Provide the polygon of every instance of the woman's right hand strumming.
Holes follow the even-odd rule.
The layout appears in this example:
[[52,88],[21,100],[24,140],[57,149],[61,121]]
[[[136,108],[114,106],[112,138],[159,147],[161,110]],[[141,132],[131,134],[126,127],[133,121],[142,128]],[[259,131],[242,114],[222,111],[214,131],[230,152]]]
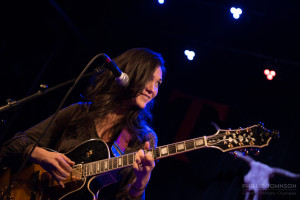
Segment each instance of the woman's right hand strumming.
[[51,152],[39,147],[36,147],[33,151],[31,155],[31,160],[36,163],[37,163],[52,175],[52,176],[58,183],[63,189],[64,187],[63,181],[70,176],[71,171],[72,173],[72,167],[70,167],[76,163],[72,161],[67,157],[63,154],[56,152]]

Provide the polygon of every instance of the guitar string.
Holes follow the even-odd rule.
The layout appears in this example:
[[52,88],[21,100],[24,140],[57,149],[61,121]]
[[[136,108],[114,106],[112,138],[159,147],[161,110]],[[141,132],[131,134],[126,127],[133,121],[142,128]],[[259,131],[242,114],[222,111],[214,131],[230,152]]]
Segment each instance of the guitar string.
[[[92,162],[93,163],[87,163],[86,165],[94,166],[92,165],[97,164],[99,165],[97,166],[99,170],[96,170],[96,174],[98,172],[103,172],[111,170],[119,168],[118,167],[118,160],[116,157],[114,158],[107,159],[107,164],[110,165],[105,169],[101,170],[105,161],[104,160]],[[192,139],[181,142],[176,143],[167,145],[164,147],[167,147],[169,151],[168,153],[170,156],[170,151],[171,152],[175,152],[175,153],[171,153],[171,154],[175,154],[176,153],[176,147],[177,148],[179,144],[184,144],[186,150],[188,146],[190,148],[188,149],[193,149],[197,148],[196,141],[199,138],[194,138],[196,139]],[[131,165],[128,159],[134,159],[137,152],[129,154],[123,155],[121,159],[123,161],[121,165],[123,167]],[[83,171],[82,167],[76,165],[73,169],[72,175],[81,177],[83,175]],[[224,139],[226,138],[223,137],[228,135],[225,133],[223,134],[219,134],[218,136],[223,139],[216,142],[218,143],[224,141],[229,141],[231,139],[230,138]],[[158,147],[155,149],[148,150],[154,153],[160,153],[160,149],[163,147]],[[248,137],[244,136],[243,135],[243,139],[247,138],[250,139],[256,139],[248,135]],[[239,140],[239,138],[231,138],[232,141],[233,140]],[[126,159],[126,163],[129,163],[124,166],[124,159]],[[242,135],[241,131],[240,133],[236,134]],[[93,168],[92,166],[91,169],[90,170],[94,171],[92,168]],[[111,169],[108,167],[111,166]],[[146,150],[143,152],[147,152]],[[158,152],[155,151],[158,150]]]
[[[171,151],[176,153],[176,149],[178,145],[183,143],[186,146],[184,147],[189,147],[189,149],[192,149],[197,148],[197,144],[196,146],[195,143],[196,139],[192,139],[185,141],[172,144],[166,146],[170,152],[168,152],[169,156]],[[108,170],[110,169],[104,170],[106,169],[101,170],[101,168],[104,167],[100,165],[103,164],[100,162],[104,162],[103,159],[102,161],[98,161],[91,163],[87,163],[91,166],[97,162],[99,162],[98,166],[100,169],[100,170],[96,170],[96,172],[103,172]],[[81,167],[75,167],[77,168],[73,168],[73,175],[82,175],[83,169],[82,171]],[[110,165],[112,166],[112,170],[118,168],[114,166],[118,165],[118,159],[114,158],[109,161],[111,162]],[[124,161],[124,157],[127,161],[128,164],[128,157],[133,158],[136,153],[132,153],[132,154],[123,155],[121,160]],[[228,139],[219,140],[216,144],[225,141],[229,141],[229,137]],[[221,138],[224,136],[226,136],[226,134],[219,134],[220,138]],[[156,153],[155,150],[156,150],[155,148],[153,152],[151,149],[152,153]],[[122,162],[122,167],[124,167],[124,163],[125,162]],[[159,151],[161,147],[157,147],[158,151]],[[125,166],[129,166],[127,165],[129,164],[125,165]],[[245,137],[242,138],[245,139]],[[175,154],[173,153],[171,153],[171,154]],[[78,168],[80,169],[77,169]]]
[[[192,139],[184,141],[185,142],[180,142],[172,144],[167,145],[164,147],[167,147],[170,151],[174,151],[178,145],[183,143],[187,148],[187,146],[192,147],[189,149],[195,148],[198,146],[194,144],[196,143],[195,142],[198,138],[194,139]],[[116,158],[110,158],[112,159],[108,161],[112,162],[109,164],[112,165],[112,168],[116,168],[113,166],[118,165],[117,161],[118,162]],[[134,154],[137,154],[135,153],[137,152],[125,155],[122,156],[124,160],[124,157],[131,158],[129,159],[133,158]],[[104,160],[100,160],[102,161],[96,161],[88,164],[91,165],[92,165],[96,163],[97,162],[104,162]],[[228,136],[225,133],[224,134],[220,134],[218,135],[221,139],[224,136]],[[223,141],[227,141],[230,139],[228,138],[227,139],[223,139],[216,142],[218,143]],[[80,173],[81,170],[79,168],[78,172],[76,171],[74,172]],[[158,147],[157,149],[161,149],[163,147]],[[154,151],[153,151],[153,153],[157,153]],[[242,138],[245,139],[245,137]],[[238,139],[239,138],[235,139],[238,140]],[[124,166],[123,163],[122,166]],[[234,139],[233,137],[232,139]]]

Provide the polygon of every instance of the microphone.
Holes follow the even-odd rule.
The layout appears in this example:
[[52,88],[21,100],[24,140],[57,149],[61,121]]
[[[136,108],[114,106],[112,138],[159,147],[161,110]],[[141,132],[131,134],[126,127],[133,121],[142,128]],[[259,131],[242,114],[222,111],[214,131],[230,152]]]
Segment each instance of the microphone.
[[104,67],[111,71],[115,77],[115,79],[118,85],[125,87],[128,86],[129,82],[129,78],[127,74],[122,72],[118,67],[116,63],[112,60],[105,54],[104,53],[105,60]]

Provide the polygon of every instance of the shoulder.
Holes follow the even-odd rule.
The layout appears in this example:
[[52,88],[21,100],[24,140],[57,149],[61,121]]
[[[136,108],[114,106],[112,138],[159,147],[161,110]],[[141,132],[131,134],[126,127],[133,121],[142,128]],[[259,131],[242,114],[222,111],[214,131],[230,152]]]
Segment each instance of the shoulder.
[[158,139],[156,134],[154,130],[148,126],[145,126],[147,134],[147,139],[150,143],[151,147],[157,147]]
[[80,117],[83,116],[84,113],[88,113],[88,110],[89,104],[85,102],[78,102],[67,106],[60,110],[56,118],[58,120],[67,120]]
[[88,112],[90,104],[90,102],[79,102],[72,104],[66,107],[61,110],[63,112],[69,112],[82,111],[80,112],[86,111]]

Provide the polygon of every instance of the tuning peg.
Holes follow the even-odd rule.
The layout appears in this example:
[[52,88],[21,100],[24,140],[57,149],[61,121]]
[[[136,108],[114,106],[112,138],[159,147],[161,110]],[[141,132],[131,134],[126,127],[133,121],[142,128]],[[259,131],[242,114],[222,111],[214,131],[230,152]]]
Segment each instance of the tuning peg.
[[38,92],[41,92],[39,93],[46,91],[48,89],[48,85],[44,84],[40,84],[40,88]]
[[7,104],[9,105],[13,104],[14,100],[12,99],[6,99]]
[[245,149],[241,151],[244,156],[247,156],[249,153],[247,149]]
[[250,149],[251,155],[253,155],[258,156],[260,152],[260,150],[256,148],[254,149]]
[[272,136],[277,139],[280,137],[279,131],[278,130],[274,130],[272,133]]
[[40,84],[40,88],[47,89],[48,87],[48,85],[44,84]]

